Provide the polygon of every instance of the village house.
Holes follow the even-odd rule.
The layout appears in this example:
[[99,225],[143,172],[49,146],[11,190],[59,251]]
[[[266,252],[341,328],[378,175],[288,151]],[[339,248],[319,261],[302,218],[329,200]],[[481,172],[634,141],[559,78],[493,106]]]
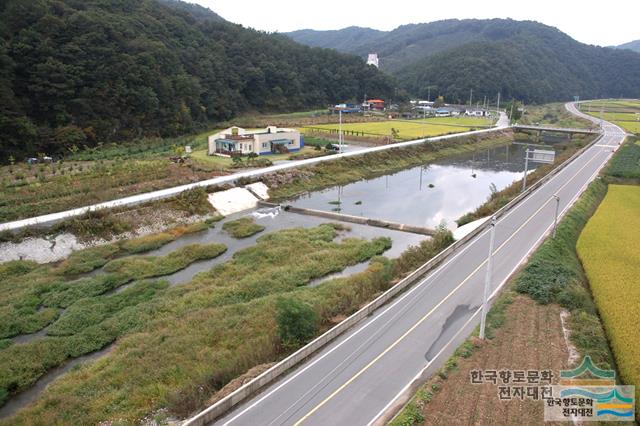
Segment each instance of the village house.
[[234,126],[208,137],[208,154],[228,157],[232,156],[247,155],[253,153],[260,155],[286,153],[298,151],[304,146],[304,140],[296,129],[278,128],[275,126],[269,126],[265,129],[253,130],[249,131],[239,127]]
[[365,110],[369,110],[382,111],[385,109],[385,101],[380,99],[370,99],[365,101],[362,105]]
[[465,110],[465,114],[466,116],[477,117],[486,117],[490,116],[490,112],[488,110],[484,109],[473,108],[469,108]]

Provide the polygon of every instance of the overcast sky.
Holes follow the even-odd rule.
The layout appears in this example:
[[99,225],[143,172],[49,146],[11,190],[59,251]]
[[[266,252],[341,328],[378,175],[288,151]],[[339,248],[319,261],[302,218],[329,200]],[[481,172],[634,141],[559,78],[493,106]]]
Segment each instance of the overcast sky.
[[581,0],[546,0],[528,1],[506,0],[387,0],[383,1],[375,0],[360,1],[355,0],[188,0],[208,7],[229,21],[269,32],[284,32],[308,28],[321,30],[338,29],[353,25],[385,30],[390,30],[403,24],[428,22],[445,19],[488,18],[510,18],[520,20],[534,20],[556,27],[581,42],[606,46],[620,44],[640,38],[640,0],[615,0],[592,2]]

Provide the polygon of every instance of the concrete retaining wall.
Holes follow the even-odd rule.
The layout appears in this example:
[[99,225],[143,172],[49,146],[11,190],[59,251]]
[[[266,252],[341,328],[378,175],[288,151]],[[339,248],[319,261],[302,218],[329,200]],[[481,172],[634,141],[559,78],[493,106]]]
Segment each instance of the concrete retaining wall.
[[[357,324],[387,302],[416,283],[428,272],[464,246],[469,241],[487,229],[491,221],[486,221],[484,224],[454,243],[364,307],[322,335],[227,396],[190,419],[186,420],[182,425],[197,426],[204,425],[214,420],[277,379],[291,369],[295,367],[346,331]],[[502,216],[530,194],[578,157],[587,149],[599,141],[601,136],[575,154],[540,180],[531,186],[524,192],[495,213],[496,218]]]
[[356,216],[305,208],[302,208],[287,205],[282,206],[285,211],[307,215],[315,216],[340,221],[366,225],[383,228],[396,230],[424,235],[433,236],[436,231],[432,229],[418,226],[404,224],[383,220],[373,219],[360,216]]

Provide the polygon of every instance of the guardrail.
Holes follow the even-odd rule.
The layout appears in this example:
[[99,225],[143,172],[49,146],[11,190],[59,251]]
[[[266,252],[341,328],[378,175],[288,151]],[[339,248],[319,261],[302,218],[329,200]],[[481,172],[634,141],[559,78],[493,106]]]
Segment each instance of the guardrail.
[[[442,251],[381,295],[337,325],[247,383],[209,407],[183,423],[183,426],[199,426],[204,425],[214,420],[248,398],[254,395],[263,388],[301,363],[309,357],[378,309],[401,292],[415,284],[428,272],[441,263],[450,255],[459,249],[476,236],[488,228],[490,222],[485,220],[485,223],[471,232]],[[501,217],[516,205],[572,162],[601,139],[602,135],[577,152],[495,213],[495,217]]]

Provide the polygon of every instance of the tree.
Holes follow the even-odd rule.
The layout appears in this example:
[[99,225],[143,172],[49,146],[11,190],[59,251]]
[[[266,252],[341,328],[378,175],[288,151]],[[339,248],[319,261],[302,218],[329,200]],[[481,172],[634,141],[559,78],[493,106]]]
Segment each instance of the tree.
[[278,334],[283,346],[293,348],[300,346],[310,339],[315,336],[318,330],[319,322],[318,315],[310,305],[294,298],[279,298],[276,304],[276,319],[278,326]]
[[440,107],[445,105],[444,97],[442,96],[438,96],[434,102],[434,107]]
[[255,160],[258,156],[258,154],[254,152],[250,152],[247,156],[248,157],[247,162],[249,164],[253,164]]
[[9,155],[16,157],[33,156],[36,152],[61,153],[74,144],[91,148],[99,144],[132,140],[147,136],[176,136],[202,130],[246,111],[272,112],[289,111],[318,107],[346,99],[359,98],[364,91],[376,97],[387,97],[393,90],[392,79],[373,67],[367,67],[362,58],[325,49],[314,49],[296,43],[284,35],[260,32],[227,22],[205,9],[179,2],[148,0],[123,0],[113,1],[91,0],[5,0],[0,9],[0,163],[7,161]]
[[523,113],[523,107],[522,103],[515,100],[513,100],[505,105],[505,111],[511,122],[516,122],[522,117]]

